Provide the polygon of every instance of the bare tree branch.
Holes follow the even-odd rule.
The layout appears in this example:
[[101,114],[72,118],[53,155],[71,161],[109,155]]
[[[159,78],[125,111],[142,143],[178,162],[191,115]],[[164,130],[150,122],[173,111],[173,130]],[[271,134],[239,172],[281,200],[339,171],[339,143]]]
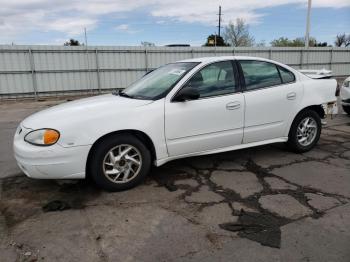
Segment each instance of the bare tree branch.
[[232,46],[253,46],[255,41],[254,37],[250,35],[249,31],[249,27],[242,18],[237,18],[235,22],[230,21],[228,25],[228,26],[225,27],[225,31],[224,36],[226,42],[228,43]]
[[350,34],[348,35],[347,36],[344,32],[343,34],[339,34],[337,35],[334,43],[335,43],[335,46],[340,47],[345,46],[343,47],[347,47],[350,46]]

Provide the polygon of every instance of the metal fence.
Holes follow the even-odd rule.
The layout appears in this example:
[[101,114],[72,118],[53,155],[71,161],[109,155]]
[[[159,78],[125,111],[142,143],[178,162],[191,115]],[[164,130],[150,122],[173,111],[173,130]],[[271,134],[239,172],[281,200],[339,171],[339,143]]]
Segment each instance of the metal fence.
[[139,47],[74,47],[52,46],[0,46],[0,99],[49,96],[68,94],[91,94],[100,93],[108,90],[127,87],[131,83],[141,77],[146,72],[163,64],[183,59],[208,56],[217,56],[238,55],[262,57],[278,61],[289,65],[297,69],[331,69],[336,77],[350,75],[350,48],[266,48],[198,47],[153,47],[149,48]]

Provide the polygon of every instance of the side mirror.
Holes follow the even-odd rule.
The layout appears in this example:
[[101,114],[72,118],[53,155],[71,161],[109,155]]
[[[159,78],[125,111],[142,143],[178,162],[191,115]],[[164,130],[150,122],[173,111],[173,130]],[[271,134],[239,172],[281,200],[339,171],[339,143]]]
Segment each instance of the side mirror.
[[182,88],[176,95],[173,100],[173,101],[178,102],[183,102],[189,100],[195,100],[199,98],[200,96],[200,95],[197,89],[190,86],[185,86],[187,87]]

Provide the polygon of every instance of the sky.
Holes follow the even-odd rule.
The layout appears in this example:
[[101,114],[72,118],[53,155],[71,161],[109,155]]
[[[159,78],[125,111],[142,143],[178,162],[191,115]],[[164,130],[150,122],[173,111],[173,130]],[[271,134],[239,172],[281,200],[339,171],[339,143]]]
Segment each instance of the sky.
[[[223,27],[237,18],[243,18],[249,26],[250,31],[257,42],[265,42],[267,46],[274,39],[281,37],[295,38],[304,36],[306,24],[307,0],[248,0],[242,1],[232,0],[90,0],[0,0],[0,44],[42,44],[61,45],[71,37],[84,43],[84,28],[86,28],[88,45],[111,45],[138,46],[143,41],[152,42],[160,46],[168,44],[189,44],[194,47],[204,44],[208,35],[217,32],[218,6],[222,6]],[[339,33],[345,33],[350,34],[350,0],[313,0],[311,15],[311,35],[321,42],[327,42],[333,44],[335,36]]]

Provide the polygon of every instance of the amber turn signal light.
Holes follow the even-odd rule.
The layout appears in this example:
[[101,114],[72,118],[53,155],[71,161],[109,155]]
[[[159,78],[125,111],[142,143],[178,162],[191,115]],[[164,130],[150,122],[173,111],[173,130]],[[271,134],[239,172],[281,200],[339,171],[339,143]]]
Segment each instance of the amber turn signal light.
[[50,129],[46,129],[48,130],[45,130],[43,137],[43,141],[45,145],[50,145],[56,143],[59,138],[59,134],[56,130]]

